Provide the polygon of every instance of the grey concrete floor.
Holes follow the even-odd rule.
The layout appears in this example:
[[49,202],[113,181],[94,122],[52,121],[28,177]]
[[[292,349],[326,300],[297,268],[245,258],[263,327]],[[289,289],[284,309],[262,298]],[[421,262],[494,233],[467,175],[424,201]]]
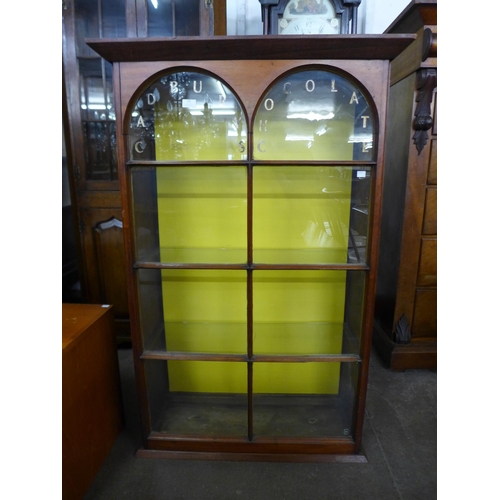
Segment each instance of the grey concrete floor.
[[363,447],[368,463],[280,463],[153,459],[137,458],[134,453],[140,445],[139,427],[131,349],[119,349],[119,357],[125,416],[125,427],[85,496],[85,500],[158,500],[209,500],[295,500],[356,500],[360,499],[383,500],[429,500],[437,498],[437,373],[425,370],[411,370],[404,372],[392,372],[383,365],[374,352],[371,358],[367,403],[363,437]]

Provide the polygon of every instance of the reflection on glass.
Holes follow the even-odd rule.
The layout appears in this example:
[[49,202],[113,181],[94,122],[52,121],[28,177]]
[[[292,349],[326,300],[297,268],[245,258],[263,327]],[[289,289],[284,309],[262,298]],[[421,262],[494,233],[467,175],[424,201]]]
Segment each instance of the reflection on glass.
[[163,318],[164,316],[166,349],[170,351],[222,353],[247,353],[246,332],[246,272],[227,270],[162,270]]
[[177,72],[163,75],[146,89],[137,102],[131,117],[129,136],[129,149],[131,158],[137,160],[182,161],[227,160],[243,160],[247,158],[247,133],[245,117],[240,104],[228,87],[212,76],[195,72]]
[[172,0],[147,0],[148,37],[165,36],[174,36],[173,17],[173,9]]
[[368,199],[370,191],[370,169],[347,167],[277,167],[263,166],[254,168],[254,181],[253,254],[255,263],[331,263],[364,262],[368,225]]
[[353,399],[350,395],[354,388],[352,383],[345,381],[340,382],[341,365],[346,363],[331,362],[311,363],[253,363],[253,370],[253,431],[256,436],[299,437],[312,437],[316,438],[346,436],[351,434],[351,423],[353,407]]
[[112,88],[111,64],[97,59],[83,59],[79,62],[80,74],[80,103],[83,131],[85,143],[86,167],[86,175],[88,180],[117,180],[116,130]]
[[321,70],[306,70],[291,74],[275,83],[261,101],[254,120],[254,158],[260,160],[372,160],[373,123],[374,115],[362,92],[345,78],[331,71]]
[[347,273],[346,285],[345,312],[345,332],[343,346],[343,353],[351,352],[358,353],[363,332],[365,303],[366,272],[351,271]]
[[147,0],[148,18],[148,37],[165,36],[195,36],[200,34],[200,5],[199,0],[179,0],[175,1],[169,0]]
[[104,1],[94,0],[74,0],[75,26],[76,30],[77,52],[77,56],[89,56],[91,53],[95,54],[85,43],[85,38],[117,38],[126,36],[126,6],[125,2],[118,0],[108,0]]
[[163,312],[162,289],[161,271],[154,269],[139,269],[134,273],[136,280],[136,284],[138,293],[139,318],[142,335],[143,349],[152,351],[159,350],[165,350],[165,341]]
[[248,433],[247,376],[247,364],[234,362],[200,361],[157,361],[145,360],[147,378],[150,380],[149,391],[157,389],[150,401],[158,403],[154,406],[151,402],[151,409],[153,430],[170,435],[205,436],[225,436],[246,437]]

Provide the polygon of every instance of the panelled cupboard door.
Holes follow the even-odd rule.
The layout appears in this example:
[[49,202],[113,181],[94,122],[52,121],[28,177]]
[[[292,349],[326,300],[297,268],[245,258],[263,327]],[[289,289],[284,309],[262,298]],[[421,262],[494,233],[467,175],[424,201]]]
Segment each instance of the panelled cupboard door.
[[[119,340],[130,340],[124,255],[122,220],[118,177],[116,133],[116,114],[111,63],[102,58],[84,42],[87,37],[109,38],[212,35],[225,33],[225,0],[206,1],[202,0],[160,0],[154,3],[147,0],[64,0],[62,5],[63,23],[63,62],[66,116],[64,115],[66,148],[70,161],[72,204],[77,217],[80,278],[85,302],[113,304],[116,317],[117,336]],[[110,216],[117,220],[104,232]]]
[[[192,457],[257,458],[288,460],[366,460],[360,451],[370,351],[380,217],[379,193],[383,172],[386,97],[389,81],[389,61],[414,39],[413,36],[354,38],[324,37],[320,45],[315,37],[296,38],[297,54],[283,58],[291,41],[282,37],[250,37],[87,42],[114,64],[120,178],[123,197],[128,287],[132,306],[131,324],[144,438],[141,456],[176,456],[177,452],[192,453]],[[363,51],[367,42],[372,47],[368,61]]]

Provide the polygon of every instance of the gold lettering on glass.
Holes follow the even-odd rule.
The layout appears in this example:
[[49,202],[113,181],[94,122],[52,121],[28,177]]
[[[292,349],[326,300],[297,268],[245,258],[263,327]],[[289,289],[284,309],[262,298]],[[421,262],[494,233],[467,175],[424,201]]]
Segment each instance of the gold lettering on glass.
[[142,115],[139,115],[139,117],[137,123],[137,127],[144,127],[144,128],[146,127]]
[[[193,91],[196,93],[201,93],[202,89],[202,82],[201,80],[197,81],[195,80],[193,83]],[[197,88],[197,83],[199,84],[199,88]]]
[[271,111],[274,107],[274,103],[273,99],[269,98],[265,100],[264,105],[265,109],[269,111]]
[[176,93],[178,88],[178,82],[176,81],[170,81],[170,90],[172,94]]
[[145,149],[145,144],[141,141],[139,141],[135,143],[134,148],[137,153],[141,154],[143,153]]
[[283,90],[285,94],[290,94],[291,92],[288,88],[291,84],[290,82],[286,82],[283,87]]
[[307,80],[305,86],[307,92],[313,92],[315,88],[315,82],[312,80]]
[[259,131],[265,130],[263,131],[267,132],[267,120],[260,120],[259,125]]
[[335,79],[332,79],[331,82],[331,92],[338,92],[337,88],[336,90],[335,87]]
[[361,117],[363,121],[363,128],[366,128],[367,126],[367,121],[370,117],[367,115],[363,115],[365,116],[361,116]]
[[349,104],[353,104],[354,101],[357,104],[359,104],[358,98],[357,98],[355,90],[353,93],[350,101]]

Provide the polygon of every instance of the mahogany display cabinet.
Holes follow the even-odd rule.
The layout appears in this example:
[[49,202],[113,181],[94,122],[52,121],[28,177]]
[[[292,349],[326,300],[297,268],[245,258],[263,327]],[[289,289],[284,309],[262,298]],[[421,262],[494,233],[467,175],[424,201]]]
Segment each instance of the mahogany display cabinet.
[[267,36],[157,39],[86,40],[90,46],[113,65],[118,152],[134,357],[143,436],[142,456],[259,460],[365,460],[361,446],[371,340],[379,238],[386,115],[391,60],[414,40],[414,35],[346,36],[296,37]]

